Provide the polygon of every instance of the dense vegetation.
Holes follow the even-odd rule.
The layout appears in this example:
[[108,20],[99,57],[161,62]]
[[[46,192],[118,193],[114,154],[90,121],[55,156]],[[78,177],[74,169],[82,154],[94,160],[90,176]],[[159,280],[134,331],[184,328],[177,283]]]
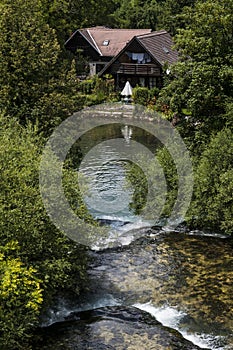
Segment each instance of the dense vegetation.
[[[190,226],[220,231],[231,234],[233,230],[232,220],[233,214],[232,188],[233,180],[232,174],[233,168],[232,161],[233,157],[232,136],[233,100],[232,90],[233,78],[233,35],[232,31],[233,21],[230,14],[233,9],[233,1],[212,1],[197,1],[192,7],[185,7],[179,17],[185,23],[185,27],[176,28],[176,34],[175,38],[176,46],[180,53],[180,61],[170,68],[170,74],[166,76],[164,88],[156,96],[156,102],[150,97],[150,93],[144,88],[135,88],[134,92],[137,102],[162,112],[177,128],[190,151],[194,167],[195,185],[193,199],[186,220]],[[169,215],[177,193],[176,169],[167,150],[160,150],[157,155],[165,171],[169,193],[163,213],[165,216]],[[131,175],[132,183],[139,183],[138,178],[141,178],[141,184],[135,193],[136,204],[132,204],[138,212],[146,199],[144,195],[146,186],[145,180],[137,169],[133,167]]]
[[[100,103],[108,99],[113,101],[117,98],[111,78],[103,82],[98,78],[81,82],[76,79],[75,65],[71,57],[64,49],[64,40],[77,28],[95,25],[107,25],[115,27],[166,29],[176,36],[176,42],[181,54],[181,62],[170,68],[171,72],[166,79],[164,89],[158,94],[142,90],[135,92],[135,98],[141,103],[164,112],[166,117],[171,120],[176,112],[179,120],[178,128],[192,154],[196,178],[194,198],[188,217],[189,224],[223,230],[232,234],[233,228],[232,218],[233,208],[232,194],[233,186],[232,143],[233,111],[232,88],[233,0],[200,1],[190,0],[175,2],[170,0],[124,1],[114,0],[106,1],[54,0],[49,2],[42,0],[0,0],[0,130],[1,138],[0,151],[1,189],[0,208],[0,349],[30,349],[30,338],[42,309],[57,291],[63,288],[72,290],[78,294],[85,284],[85,273],[86,257],[84,248],[73,244],[56,229],[46,215],[39,192],[38,168],[42,150],[46,140],[56,125],[83,106]],[[160,158],[166,169],[172,198],[177,185],[166,154],[161,151]],[[72,170],[67,167],[64,180],[68,192],[75,182]],[[83,217],[90,219],[87,212],[82,210]]]

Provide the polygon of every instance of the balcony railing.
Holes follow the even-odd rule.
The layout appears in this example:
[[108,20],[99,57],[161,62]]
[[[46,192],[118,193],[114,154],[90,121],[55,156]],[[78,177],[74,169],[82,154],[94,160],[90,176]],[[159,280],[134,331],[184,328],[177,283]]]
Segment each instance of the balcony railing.
[[117,73],[131,75],[129,74],[136,75],[144,75],[155,76],[159,76],[161,75],[159,67],[153,64],[139,64],[127,63],[123,63],[119,64],[115,63],[112,67],[112,73]]

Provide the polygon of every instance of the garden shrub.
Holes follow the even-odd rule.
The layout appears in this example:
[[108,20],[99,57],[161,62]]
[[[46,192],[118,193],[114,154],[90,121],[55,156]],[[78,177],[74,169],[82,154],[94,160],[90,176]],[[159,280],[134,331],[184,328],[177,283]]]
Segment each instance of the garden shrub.
[[135,104],[141,104],[139,105],[147,106],[148,103],[150,99],[150,90],[148,88],[144,87],[141,87],[137,86],[133,89],[133,93],[132,97]]

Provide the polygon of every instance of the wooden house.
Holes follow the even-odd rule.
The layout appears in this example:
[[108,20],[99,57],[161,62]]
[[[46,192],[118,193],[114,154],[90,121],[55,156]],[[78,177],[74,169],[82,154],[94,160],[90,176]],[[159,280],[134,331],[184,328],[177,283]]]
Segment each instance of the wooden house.
[[161,88],[163,84],[163,69],[164,65],[169,65],[178,61],[178,52],[173,47],[174,43],[169,33],[163,30],[153,32],[149,29],[114,29],[103,27],[95,27],[76,30],[66,42],[65,45],[66,49],[74,53],[81,52],[83,56],[88,60],[89,68],[87,75],[93,75],[97,74],[103,78],[106,74],[110,74],[114,77],[116,88],[122,89],[127,79],[134,88],[137,85],[151,88],[156,87]]
[[69,39],[65,43],[65,48],[75,54],[81,52],[84,57],[86,57],[89,64],[89,74],[92,75],[99,73],[112,58],[119,54],[119,53],[127,44],[132,38],[138,35],[149,33],[152,31],[149,29],[113,29],[105,27],[101,27],[96,27],[82,29],[79,29],[73,33]]
[[164,30],[163,30],[135,36],[130,41],[110,62],[106,64],[104,68],[100,71],[99,76],[103,76],[106,74],[111,74],[114,78],[116,87],[120,89],[124,86],[125,82],[129,81],[133,88],[137,85],[151,88],[156,87],[161,88],[163,84],[163,69],[164,65],[170,65],[174,63],[178,60],[178,52],[173,49],[173,41],[169,33]]

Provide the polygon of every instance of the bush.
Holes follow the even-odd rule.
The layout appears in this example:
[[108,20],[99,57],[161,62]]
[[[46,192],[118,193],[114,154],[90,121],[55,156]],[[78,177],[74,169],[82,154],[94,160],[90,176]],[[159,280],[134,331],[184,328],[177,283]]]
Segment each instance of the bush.
[[233,152],[232,148],[233,140],[233,134],[230,128],[225,128],[212,138],[202,155],[196,170],[196,186],[194,195],[195,195],[189,215],[189,221],[192,225],[203,228],[216,229],[229,233],[233,233],[233,223],[232,219],[233,215],[233,202],[232,198],[233,184],[233,164],[232,166]]
[[140,87],[138,86],[133,89],[133,93],[132,97],[135,104],[139,104],[145,106],[149,103],[150,97],[150,91],[149,89],[145,87]]
[[42,281],[37,277],[37,270],[31,266],[27,267],[23,264],[20,258],[13,255],[17,255],[19,248],[18,243],[13,241],[3,247],[0,247],[0,297],[1,301],[0,308],[0,341],[1,349],[25,349],[29,348],[27,340],[29,333],[37,323],[43,299],[41,284]]
[[78,89],[83,95],[82,95],[85,99],[85,103],[84,101],[85,106],[89,106],[93,105],[100,104],[106,101],[118,101],[119,97],[117,93],[115,91],[114,80],[111,76],[107,76],[106,75],[104,79],[102,79],[97,76],[94,76],[90,78],[81,82],[79,82]]
[[160,90],[158,87],[154,87],[150,89],[150,94],[151,98],[156,97],[157,98],[159,94]]
[[[7,255],[2,255],[0,275],[1,274],[0,294],[4,301],[1,305],[1,322],[6,323],[5,328],[1,327],[2,331],[1,336],[4,342],[9,341],[8,349],[20,349],[20,341],[23,345],[30,334],[30,330],[33,326],[39,313],[41,298],[44,300],[43,307],[50,302],[55,293],[63,289],[73,290],[78,294],[85,283],[86,261],[87,263],[85,248],[79,246],[71,241],[59,231],[55,227],[50,220],[44,208],[39,189],[38,171],[40,160],[40,155],[43,145],[43,139],[37,135],[36,129],[29,126],[25,128],[19,125],[17,121],[12,118],[0,117],[0,124],[1,129],[0,160],[1,179],[0,188],[1,192],[0,203],[0,236],[2,246],[6,246],[13,241],[17,241],[19,248],[16,255],[8,258]],[[64,177],[66,192],[70,192],[70,187],[73,183],[73,172],[66,168]],[[84,219],[88,216],[86,209],[82,206],[80,213]],[[25,313],[25,322],[21,321],[22,314]],[[27,289],[31,294],[27,297]],[[18,306],[17,315],[14,313]],[[13,303],[16,308],[13,312]],[[15,341],[18,345],[13,347]],[[76,196],[80,196],[76,191]]]
[[88,79],[81,81],[79,84],[79,89],[82,93],[88,95],[86,94],[91,94],[93,91],[95,87],[95,85],[96,83],[94,79]]

